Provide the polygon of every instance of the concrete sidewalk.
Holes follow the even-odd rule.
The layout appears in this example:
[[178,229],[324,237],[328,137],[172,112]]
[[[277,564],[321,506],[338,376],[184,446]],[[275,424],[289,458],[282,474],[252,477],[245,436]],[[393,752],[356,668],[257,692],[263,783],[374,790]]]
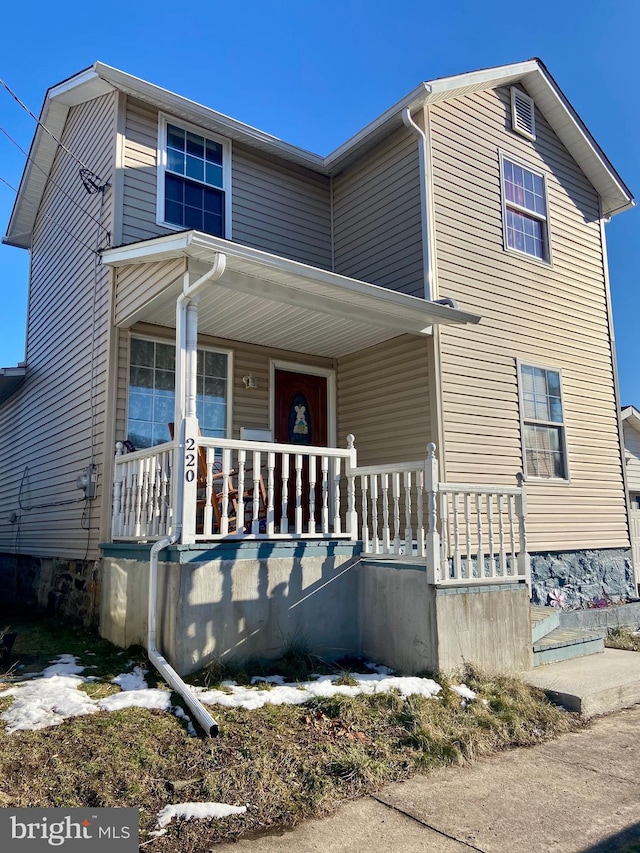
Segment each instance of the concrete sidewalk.
[[391,785],[373,796],[346,804],[328,819],[308,821],[292,831],[275,833],[234,844],[219,845],[215,850],[239,853],[348,853],[464,853],[470,850],[498,853],[640,853],[640,705],[594,721],[588,729],[563,736],[544,745],[510,751],[462,768],[445,768],[407,782]]

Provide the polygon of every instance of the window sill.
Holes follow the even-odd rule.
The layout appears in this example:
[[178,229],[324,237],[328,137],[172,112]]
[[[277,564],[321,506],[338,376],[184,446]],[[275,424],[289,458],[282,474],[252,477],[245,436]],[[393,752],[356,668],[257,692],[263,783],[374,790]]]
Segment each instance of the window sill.
[[538,258],[535,256],[519,250],[508,247],[503,247],[503,251],[507,254],[515,258],[523,258],[546,269],[553,269],[553,263],[551,259],[547,260]]

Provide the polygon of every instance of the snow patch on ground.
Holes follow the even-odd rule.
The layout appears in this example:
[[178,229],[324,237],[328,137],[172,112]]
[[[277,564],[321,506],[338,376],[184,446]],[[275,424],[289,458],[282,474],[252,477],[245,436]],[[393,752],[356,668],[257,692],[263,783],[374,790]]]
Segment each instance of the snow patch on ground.
[[[233,682],[224,682],[225,690],[207,690],[203,688],[194,688],[198,699],[204,704],[217,704],[226,707],[241,707],[251,710],[262,707],[267,704],[303,704],[315,698],[325,698],[337,695],[351,696],[376,694],[396,690],[405,698],[412,695],[421,695],[428,698],[437,696],[442,687],[431,679],[418,677],[400,677],[381,674],[363,674],[349,673],[357,681],[357,685],[336,685],[334,682],[341,677],[337,675],[322,675],[315,681],[296,683],[276,683],[271,690],[262,690],[239,686]],[[273,676],[262,680],[272,681]]]
[[123,691],[138,690],[142,690],[147,688],[146,678],[147,670],[140,666],[136,666],[131,672],[121,674],[112,679],[111,683],[119,685]]
[[166,834],[166,828],[173,818],[185,820],[198,819],[220,819],[230,815],[242,814],[247,811],[247,806],[235,806],[214,802],[203,802],[199,803],[187,803],[167,805],[157,815],[157,830],[149,834],[156,837]]
[[450,688],[464,699],[469,700],[473,700],[477,698],[477,694],[465,685],[463,684],[461,685],[452,685]]
[[15,700],[0,716],[6,724],[8,734],[19,730],[37,730],[62,723],[67,718],[94,713],[98,710],[94,701],[86,694],[78,689],[85,680],[75,675],[51,675],[43,678],[38,678],[22,684],[16,684],[4,691],[0,692],[0,697],[13,696]]
[[45,668],[40,676],[36,676],[27,681],[16,683],[0,693],[0,697],[13,696],[13,702],[0,716],[8,733],[27,730],[36,730],[59,724],[72,717],[95,713],[100,710],[113,711],[128,707],[142,707],[167,711],[172,710],[170,691],[146,688],[146,670],[138,666],[131,672],[121,674],[112,680],[122,688],[120,692],[96,701],[79,688],[88,681],[95,681],[95,677],[82,677],[78,674],[84,671],[78,660],[74,655],[61,655]]

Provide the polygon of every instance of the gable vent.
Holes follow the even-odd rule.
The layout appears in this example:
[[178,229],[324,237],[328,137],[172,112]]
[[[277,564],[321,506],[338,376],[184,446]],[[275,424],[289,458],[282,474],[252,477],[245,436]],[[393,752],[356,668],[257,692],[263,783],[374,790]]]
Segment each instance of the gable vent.
[[535,129],[535,111],[533,99],[520,90],[515,87],[511,87],[512,130],[532,140],[536,140]]

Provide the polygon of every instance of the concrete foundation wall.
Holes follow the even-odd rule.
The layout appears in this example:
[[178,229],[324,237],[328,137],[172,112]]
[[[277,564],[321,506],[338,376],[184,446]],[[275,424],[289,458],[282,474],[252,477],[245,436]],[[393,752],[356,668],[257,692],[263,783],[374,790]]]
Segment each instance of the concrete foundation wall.
[[503,584],[446,588],[437,588],[436,595],[438,669],[446,672],[459,669],[469,662],[490,672],[515,673],[530,669],[533,665],[529,597],[526,584]]
[[409,564],[371,561],[362,563],[360,576],[361,636],[361,653],[367,657],[409,673],[455,671],[470,662],[491,672],[514,673],[528,669],[533,665],[528,591],[525,585],[516,583],[449,587],[435,587],[427,584],[425,568]]
[[[178,672],[185,675],[213,661],[239,661],[254,657],[273,658],[292,645],[303,647],[330,658],[336,658],[356,652],[359,646],[358,602],[358,568],[354,556],[312,556],[194,562],[160,562],[158,568],[158,637],[162,639],[161,650]],[[100,625],[101,635],[122,647],[136,642],[145,645],[147,622],[148,562],[105,556],[103,567],[103,589]]]
[[435,588],[427,584],[425,567],[399,567],[373,561],[362,565],[360,572],[361,653],[367,658],[407,673],[436,672],[438,668],[436,611],[435,606]]

